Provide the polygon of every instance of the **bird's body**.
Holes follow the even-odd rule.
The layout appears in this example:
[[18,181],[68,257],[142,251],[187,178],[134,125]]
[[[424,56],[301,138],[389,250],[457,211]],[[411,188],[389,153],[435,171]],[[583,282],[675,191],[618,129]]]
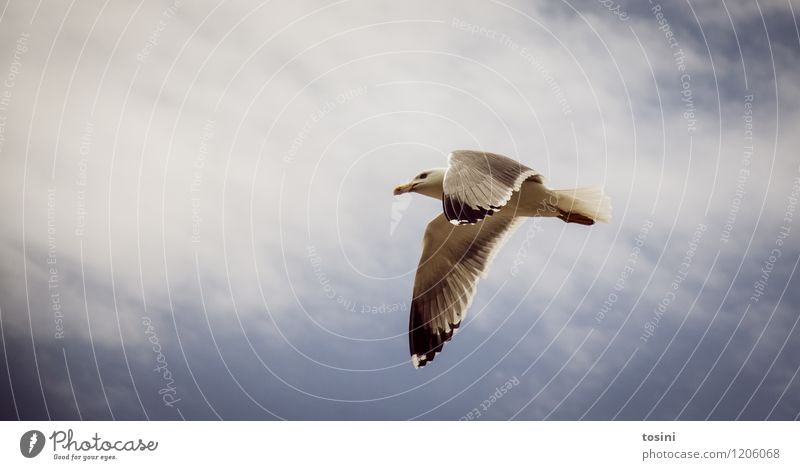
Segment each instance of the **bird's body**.
[[547,217],[557,217],[559,213],[556,208],[557,195],[550,190],[539,180],[529,180],[523,182],[519,191],[515,191],[503,210],[495,215],[501,216],[534,217],[534,216]]
[[556,217],[566,222],[591,225],[597,220],[607,222],[611,211],[609,200],[598,187],[569,190],[553,190],[546,187],[541,174],[507,157],[483,152],[461,150],[450,153],[448,169],[438,168],[422,172],[409,183],[395,188],[395,195],[414,192],[442,200],[443,212],[429,223],[423,239],[423,250],[415,279],[409,326],[409,343],[413,366],[420,367],[431,361],[460,325],[474,295],[478,279],[485,275],[491,260],[505,239],[525,217]]

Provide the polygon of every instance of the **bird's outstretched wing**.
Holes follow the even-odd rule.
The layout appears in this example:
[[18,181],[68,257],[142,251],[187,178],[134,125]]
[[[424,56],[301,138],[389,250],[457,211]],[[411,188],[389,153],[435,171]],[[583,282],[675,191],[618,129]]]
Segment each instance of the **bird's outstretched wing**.
[[454,330],[458,328],[473,298],[479,277],[485,276],[488,266],[502,243],[518,224],[519,218],[501,215],[489,218],[480,223],[467,226],[453,226],[444,215],[440,214],[428,224],[423,241],[423,249],[414,284],[409,324],[409,341],[412,364],[416,367],[420,367],[433,360],[435,354],[441,351],[444,343],[452,337]]
[[536,171],[510,158],[497,154],[466,150],[456,150],[448,156],[449,166],[445,174],[443,186],[444,194],[442,199],[445,217],[455,225],[475,223],[499,211],[510,199],[514,191],[518,191],[524,181],[531,179],[541,183],[543,176]]

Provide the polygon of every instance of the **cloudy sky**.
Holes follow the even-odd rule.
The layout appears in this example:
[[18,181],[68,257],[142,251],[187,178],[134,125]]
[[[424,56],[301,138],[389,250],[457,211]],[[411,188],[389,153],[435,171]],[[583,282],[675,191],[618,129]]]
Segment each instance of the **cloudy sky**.
[[[797,2],[473,1],[196,1],[124,2],[7,2],[0,13],[0,350],[0,412],[5,419],[307,419],[796,420],[800,414],[800,294],[797,289],[800,179],[800,39]],[[425,168],[445,166],[448,151],[464,147],[509,155],[542,172],[554,189],[603,183],[615,206],[612,223],[585,227],[553,220],[529,220],[510,238],[482,283],[462,328],[431,365],[415,371],[408,358],[407,330],[410,295],[425,224],[442,210],[439,202],[417,195],[394,199],[390,190]]]

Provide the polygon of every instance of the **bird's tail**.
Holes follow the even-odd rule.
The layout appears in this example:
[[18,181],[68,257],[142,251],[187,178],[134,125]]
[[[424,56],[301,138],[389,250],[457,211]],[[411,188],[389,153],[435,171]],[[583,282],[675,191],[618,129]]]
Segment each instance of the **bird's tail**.
[[558,217],[566,222],[587,225],[592,225],[596,221],[607,223],[611,220],[611,208],[610,199],[603,191],[603,186],[595,186],[564,190],[551,190],[557,197],[556,207],[560,213]]

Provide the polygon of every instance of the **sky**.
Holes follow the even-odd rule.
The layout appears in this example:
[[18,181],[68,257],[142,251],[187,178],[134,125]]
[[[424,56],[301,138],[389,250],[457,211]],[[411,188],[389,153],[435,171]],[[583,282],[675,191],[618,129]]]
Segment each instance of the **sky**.
[[[157,1],[7,2],[0,13],[0,285],[0,413],[4,419],[177,420],[796,420],[800,415],[800,296],[797,285],[800,181],[800,38],[797,2],[601,1],[253,1]],[[453,149],[477,149],[508,155],[541,172],[552,189],[602,184],[614,207],[612,223],[588,227],[546,219],[527,220],[508,240],[482,281],[462,327],[432,363],[417,371],[409,361],[407,333],[411,291],[426,224],[441,212],[440,202],[420,195],[392,196],[392,188],[428,168],[443,167]]]

